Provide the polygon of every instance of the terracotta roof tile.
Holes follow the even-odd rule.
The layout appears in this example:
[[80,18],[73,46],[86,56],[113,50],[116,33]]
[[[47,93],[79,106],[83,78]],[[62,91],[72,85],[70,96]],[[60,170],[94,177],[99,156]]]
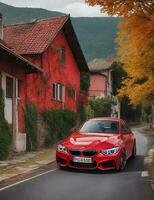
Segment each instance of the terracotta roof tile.
[[8,47],[8,46],[1,38],[0,41],[0,45],[4,45],[4,46]]
[[19,54],[38,54],[43,52],[49,44],[55,37],[59,31],[63,26],[67,20],[68,20],[69,16],[61,16],[63,17],[58,17],[42,20],[35,21],[30,23],[23,24],[19,24],[7,26],[4,29],[4,41],[11,47]]
[[[33,64],[32,63],[21,56],[19,55],[8,46],[4,41],[0,39],[0,49],[4,50],[3,51],[3,52],[7,52],[8,56],[11,56],[15,58],[18,58],[20,62],[21,61],[24,67],[25,65],[27,68],[30,67],[30,71],[34,71],[37,72],[35,71],[39,72],[38,71],[42,72],[42,69],[39,68]],[[1,53],[0,56],[1,58]]]

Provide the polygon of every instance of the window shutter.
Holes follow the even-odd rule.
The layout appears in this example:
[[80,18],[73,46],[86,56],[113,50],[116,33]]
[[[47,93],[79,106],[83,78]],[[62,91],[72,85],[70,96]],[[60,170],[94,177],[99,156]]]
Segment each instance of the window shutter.
[[65,102],[65,86],[62,86],[62,102]]
[[57,84],[57,100],[60,101],[60,84]]
[[57,100],[58,96],[58,86],[55,82],[53,85],[53,99]]

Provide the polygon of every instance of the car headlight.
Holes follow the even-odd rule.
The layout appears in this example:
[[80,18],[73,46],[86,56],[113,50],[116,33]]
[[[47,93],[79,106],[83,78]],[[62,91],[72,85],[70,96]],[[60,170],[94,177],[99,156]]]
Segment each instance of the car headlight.
[[60,144],[59,144],[57,148],[59,152],[67,152],[67,148]]
[[105,155],[115,154],[119,152],[120,148],[121,147],[114,147],[114,148],[103,150],[100,152]]

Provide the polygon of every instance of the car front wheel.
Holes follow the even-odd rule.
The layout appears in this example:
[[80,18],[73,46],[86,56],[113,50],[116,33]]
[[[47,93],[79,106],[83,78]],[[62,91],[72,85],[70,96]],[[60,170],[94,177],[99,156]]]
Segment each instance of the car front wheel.
[[58,165],[60,166],[58,166],[60,170],[63,170],[65,167]]
[[136,155],[136,142],[134,142],[132,153],[132,157],[135,157]]
[[120,170],[124,170],[127,162],[127,157],[125,152],[123,152],[121,156],[120,163],[120,167],[119,168]]

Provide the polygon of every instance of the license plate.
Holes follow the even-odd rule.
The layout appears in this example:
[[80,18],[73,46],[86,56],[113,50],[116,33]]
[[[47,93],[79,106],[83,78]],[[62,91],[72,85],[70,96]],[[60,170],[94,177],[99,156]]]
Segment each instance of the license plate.
[[74,157],[73,160],[73,162],[80,163],[92,163],[92,158],[82,157]]

